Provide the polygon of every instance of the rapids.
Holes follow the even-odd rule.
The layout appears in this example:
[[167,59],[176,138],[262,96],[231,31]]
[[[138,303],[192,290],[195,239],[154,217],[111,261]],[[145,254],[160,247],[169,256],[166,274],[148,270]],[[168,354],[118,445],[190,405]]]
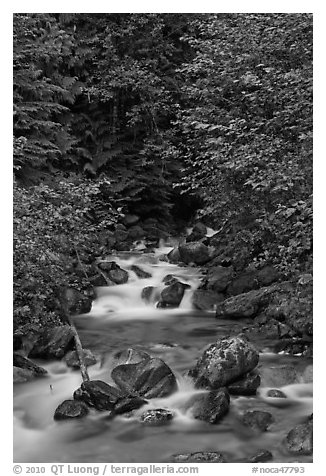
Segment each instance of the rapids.
[[[159,260],[160,255],[172,249],[164,246],[152,253],[143,253],[140,245],[138,250],[109,257],[129,272],[129,281],[125,284],[97,289],[97,297],[89,314],[75,317],[75,322],[84,346],[101,357],[96,365],[89,368],[90,378],[112,383],[110,376],[113,365],[113,356],[116,351],[129,347],[136,347],[162,359],[173,369],[178,381],[178,391],[167,398],[154,399],[130,416],[126,414],[110,420],[105,412],[90,411],[88,417],[78,420],[57,422],[53,420],[54,410],[64,400],[70,398],[81,382],[80,372],[69,369],[64,362],[37,362],[48,370],[47,377],[14,386],[14,462],[71,462],[78,463],[93,462],[167,462],[173,453],[204,451],[221,451],[231,463],[253,454],[257,449],[266,448],[273,453],[275,462],[311,462],[311,456],[290,456],[284,452],[282,441],[287,432],[312,413],[312,385],[304,376],[304,370],[312,362],[299,356],[273,354],[270,350],[272,343],[263,340],[256,343],[261,352],[259,367],[263,383],[255,397],[231,397],[230,411],[220,423],[213,425],[193,419],[185,407],[185,403],[194,393],[203,391],[194,388],[190,379],[185,376],[186,371],[193,365],[205,346],[217,339],[239,333],[246,322],[215,320],[213,312],[202,312],[191,309],[191,295],[200,283],[201,271],[197,268],[190,267],[184,268]],[[186,291],[179,309],[157,309],[155,300],[146,304],[140,296],[144,286],[156,286],[160,291],[164,286],[162,279],[168,274],[172,274],[192,287]],[[267,432],[257,435],[240,423],[238,415],[247,409],[271,411],[275,421]],[[169,425],[154,427],[143,426],[138,419],[140,414],[151,408],[164,408],[172,410],[176,415]],[[293,383],[284,381],[278,387],[274,384],[285,365],[291,366],[298,377]],[[140,279],[130,269],[133,264],[152,274],[152,278]],[[280,388],[288,398],[272,398],[267,396],[268,388]]]

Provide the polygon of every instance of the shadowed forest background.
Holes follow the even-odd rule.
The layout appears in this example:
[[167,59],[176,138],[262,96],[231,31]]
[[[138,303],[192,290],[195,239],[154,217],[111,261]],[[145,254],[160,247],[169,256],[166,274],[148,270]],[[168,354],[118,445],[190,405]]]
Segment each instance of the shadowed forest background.
[[[53,325],[61,322],[62,316],[58,288],[69,286],[87,294],[97,278],[92,276],[92,264],[97,255],[111,249],[124,250],[136,239],[146,238],[154,244],[167,233],[177,233],[197,218],[220,232],[219,245],[230,251],[239,271],[251,266],[254,270],[271,264],[287,280],[312,272],[312,14],[72,14],[14,14],[14,329],[26,323]],[[130,233],[124,223],[125,215],[137,215],[141,222]]]

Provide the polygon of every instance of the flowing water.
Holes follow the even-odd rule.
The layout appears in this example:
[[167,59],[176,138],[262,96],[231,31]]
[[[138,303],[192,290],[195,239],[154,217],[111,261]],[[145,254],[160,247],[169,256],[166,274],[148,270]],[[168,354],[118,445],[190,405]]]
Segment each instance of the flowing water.
[[[74,391],[81,385],[80,372],[68,368],[64,362],[37,362],[48,370],[47,377],[14,386],[14,462],[118,462],[122,463],[139,462],[166,462],[174,453],[202,451],[218,451],[227,455],[230,462],[234,462],[252,454],[261,447],[272,451],[275,462],[311,462],[311,456],[290,456],[284,452],[282,440],[289,430],[312,413],[312,384],[306,368],[312,363],[299,356],[280,355],[270,352],[273,343],[262,340],[255,343],[261,351],[259,369],[262,376],[262,383],[256,397],[231,397],[230,411],[219,424],[213,425],[193,419],[184,405],[194,393],[199,392],[185,375],[187,370],[193,365],[205,346],[220,338],[239,333],[246,322],[215,320],[213,312],[200,312],[192,309],[191,302],[192,291],[200,284],[200,270],[192,267],[183,268],[159,260],[159,255],[172,249],[162,247],[153,253],[131,252],[109,257],[129,272],[129,280],[126,284],[98,289],[97,298],[89,314],[76,317],[75,322],[84,346],[102,357],[96,365],[89,368],[90,378],[113,383],[110,376],[113,365],[113,355],[119,350],[131,347],[147,351],[154,357],[160,357],[173,369],[178,381],[178,391],[167,398],[153,399],[146,405],[132,414],[109,419],[107,413],[91,410],[87,418],[71,421],[53,421],[54,410],[63,400],[71,398]],[[164,286],[162,279],[168,274],[172,274],[191,286],[186,292],[178,309],[157,309],[155,299],[146,304],[141,297],[141,291],[146,286],[156,286],[160,291]],[[246,410],[265,410],[272,413],[275,421],[265,433],[257,434],[239,422],[239,415]],[[164,408],[173,410],[175,417],[168,425],[155,427],[145,426],[139,421],[139,416],[149,408]],[[153,276],[147,279],[139,279],[130,268],[134,263]],[[269,388],[279,388],[287,395],[287,399],[266,397]],[[293,373],[285,372],[290,367]]]

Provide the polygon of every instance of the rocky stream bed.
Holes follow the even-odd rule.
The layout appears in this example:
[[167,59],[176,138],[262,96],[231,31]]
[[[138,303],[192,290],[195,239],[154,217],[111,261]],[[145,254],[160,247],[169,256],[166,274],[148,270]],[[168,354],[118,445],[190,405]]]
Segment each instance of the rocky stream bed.
[[184,241],[171,240],[154,249],[149,249],[140,241],[129,251],[119,251],[96,260],[97,276],[93,281],[97,296],[92,303],[74,289],[66,291],[70,312],[75,313],[74,321],[84,348],[84,357],[91,380],[82,382],[72,329],[67,325],[43,329],[27,326],[20,328],[14,336],[14,461],[19,462],[217,462],[312,462],[312,312],[308,298],[311,293],[312,279],[310,275],[302,275],[295,281],[284,280],[273,267],[238,269],[225,253],[217,252],[214,246],[214,234],[198,223]]

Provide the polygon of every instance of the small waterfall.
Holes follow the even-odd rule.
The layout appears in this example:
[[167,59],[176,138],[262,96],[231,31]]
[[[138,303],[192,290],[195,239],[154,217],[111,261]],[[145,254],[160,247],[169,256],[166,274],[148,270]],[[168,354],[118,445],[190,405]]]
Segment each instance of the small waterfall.
[[[106,261],[114,261],[123,269],[128,270],[129,277],[128,282],[124,284],[97,288],[97,297],[93,304],[92,309],[89,315],[103,318],[116,319],[129,319],[134,318],[147,319],[151,319],[165,316],[172,312],[173,314],[188,312],[192,310],[192,297],[194,290],[199,286],[201,273],[193,268],[185,268],[160,260],[160,256],[169,252],[172,248],[171,246],[166,246],[162,239],[159,247],[152,253],[145,254],[134,252],[126,252],[108,257]],[[178,308],[174,309],[161,309],[156,307],[161,293],[165,286],[163,280],[166,275],[172,275],[180,281],[190,286],[190,288],[186,289],[182,300]],[[154,299],[147,301],[142,298],[142,290],[146,287],[151,287],[155,288]],[[151,278],[139,278],[132,268],[134,264],[151,275]]]

